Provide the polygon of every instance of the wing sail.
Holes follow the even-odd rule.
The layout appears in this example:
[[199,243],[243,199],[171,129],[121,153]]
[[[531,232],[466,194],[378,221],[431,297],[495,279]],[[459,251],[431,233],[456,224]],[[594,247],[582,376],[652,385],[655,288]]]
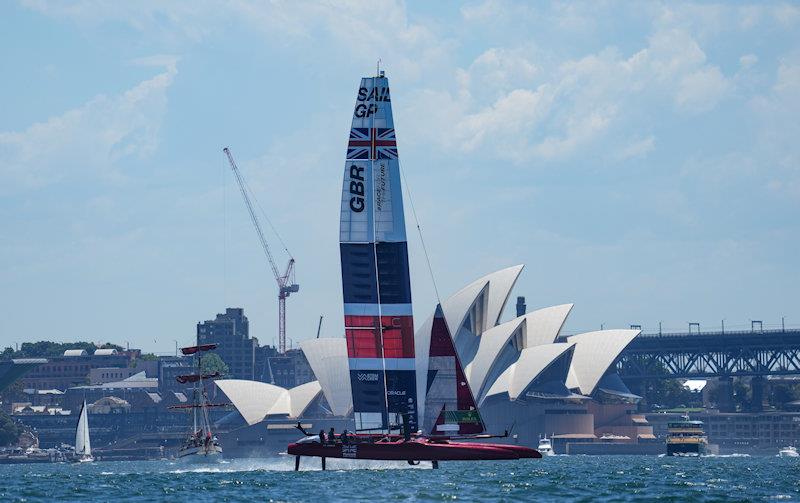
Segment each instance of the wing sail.
[[462,367],[440,305],[438,305],[433,320],[431,332],[424,421],[424,431],[437,435],[474,434],[482,433],[485,429],[472,392]]
[[417,408],[413,321],[407,247],[397,145],[393,122],[388,80],[381,72],[380,76],[363,78],[358,90],[347,148],[340,214],[340,248],[343,290],[345,327],[356,429],[387,430],[391,424],[400,424],[402,415],[407,415],[410,427],[417,429]]

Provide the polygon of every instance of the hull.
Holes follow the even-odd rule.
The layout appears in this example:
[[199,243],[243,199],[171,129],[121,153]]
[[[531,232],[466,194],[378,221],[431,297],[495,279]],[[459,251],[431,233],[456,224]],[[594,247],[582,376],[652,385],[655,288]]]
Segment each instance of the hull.
[[367,443],[369,442],[331,445],[322,445],[318,443],[298,443],[290,444],[287,450],[289,455],[334,458],[397,461],[464,461],[487,460],[511,460],[525,458],[540,458],[541,454],[537,451],[527,447],[497,444],[471,443],[460,443],[445,441],[416,440]]
[[706,444],[701,442],[695,443],[667,443],[667,455],[670,456],[702,455],[706,453]]
[[180,450],[177,455],[177,459],[183,462],[209,462],[219,460],[222,458],[222,448],[217,445],[212,445],[208,446],[202,446],[185,448]]

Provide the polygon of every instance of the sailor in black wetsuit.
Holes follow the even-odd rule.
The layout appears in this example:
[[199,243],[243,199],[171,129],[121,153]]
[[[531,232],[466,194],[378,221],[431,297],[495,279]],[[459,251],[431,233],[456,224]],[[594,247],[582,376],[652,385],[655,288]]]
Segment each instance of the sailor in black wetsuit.
[[325,445],[326,441],[324,429],[321,429],[319,433],[319,437],[320,443],[321,445]]
[[328,434],[328,441],[334,444],[336,439],[335,434],[334,427],[331,427]]

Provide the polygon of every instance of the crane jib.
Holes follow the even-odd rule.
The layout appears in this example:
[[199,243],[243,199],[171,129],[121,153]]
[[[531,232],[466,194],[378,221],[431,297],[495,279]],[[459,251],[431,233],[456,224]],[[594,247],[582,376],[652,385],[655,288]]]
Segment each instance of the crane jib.
[[[286,346],[285,300],[291,293],[299,292],[299,285],[292,281],[294,270],[295,261],[291,254],[284,273],[280,273],[263,232],[256,212],[250,198],[251,191],[234,160],[229,148],[225,147],[223,151],[226,155],[240,191],[264,253],[268,261],[278,287],[279,313],[278,312],[279,326],[278,330],[279,352],[285,354]],[[288,249],[284,248],[288,255]]]

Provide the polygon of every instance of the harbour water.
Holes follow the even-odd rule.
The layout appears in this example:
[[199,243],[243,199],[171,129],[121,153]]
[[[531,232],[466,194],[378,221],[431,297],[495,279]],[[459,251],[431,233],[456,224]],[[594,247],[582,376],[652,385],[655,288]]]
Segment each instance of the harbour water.
[[800,459],[792,458],[735,456],[684,458],[632,456],[561,456],[513,462],[442,463],[439,471],[423,465],[414,467],[388,463],[363,464],[355,469],[349,461],[330,460],[328,472],[319,471],[318,460],[304,460],[306,471],[293,472],[293,459],[287,457],[271,460],[240,460],[205,466],[184,465],[170,461],[130,462],[99,462],[86,464],[0,465],[0,502],[82,501],[152,502],[283,501],[540,501],[764,501],[800,499]]

